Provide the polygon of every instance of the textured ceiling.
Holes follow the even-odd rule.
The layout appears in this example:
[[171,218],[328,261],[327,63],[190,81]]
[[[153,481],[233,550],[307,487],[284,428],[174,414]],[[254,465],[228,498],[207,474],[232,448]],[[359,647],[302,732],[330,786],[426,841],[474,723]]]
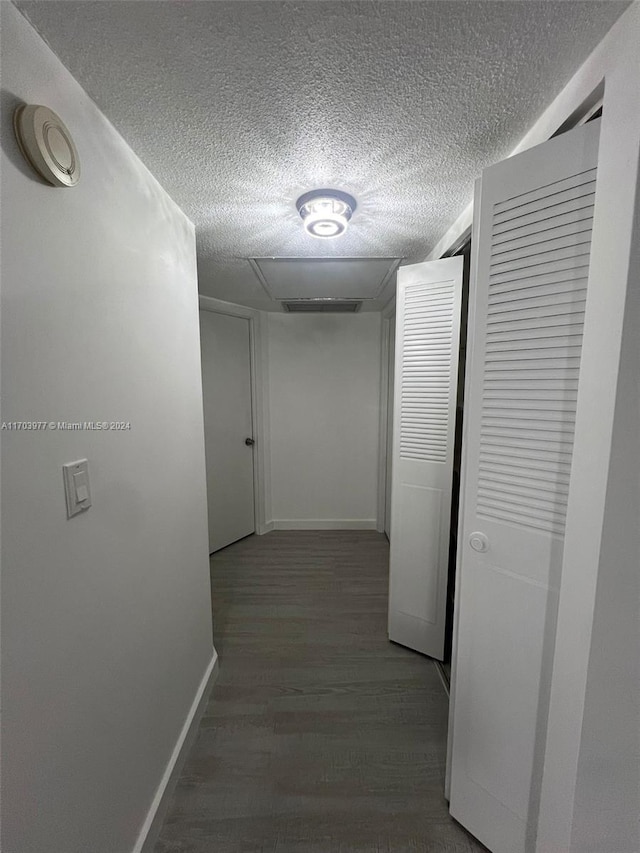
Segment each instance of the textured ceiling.
[[[428,2],[304,0],[300,2],[189,2],[94,0],[19,0],[18,5],[154,174],[197,225],[200,292],[228,300],[274,309],[246,258],[274,256],[382,256],[421,260],[471,198],[473,183],[483,167],[507,155],[629,3],[625,2],[523,2]],[[331,242],[306,236],[294,206],[299,194],[317,186],[334,186],[356,196],[359,205],[346,235]]]

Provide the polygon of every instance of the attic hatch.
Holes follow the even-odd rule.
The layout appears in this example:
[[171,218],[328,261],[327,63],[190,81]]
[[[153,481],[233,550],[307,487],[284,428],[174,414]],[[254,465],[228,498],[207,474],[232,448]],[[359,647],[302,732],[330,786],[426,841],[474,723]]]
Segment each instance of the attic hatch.
[[342,257],[298,258],[250,258],[249,262],[264,291],[271,300],[282,303],[325,300],[366,303],[386,302],[394,292],[396,273],[401,258],[379,257],[347,258]]
[[362,301],[355,300],[335,299],[326,299],[321,298],[317,299],[286,300],[281,303],[286,312],[293,313],[355,313],[359,311],[362,305]]

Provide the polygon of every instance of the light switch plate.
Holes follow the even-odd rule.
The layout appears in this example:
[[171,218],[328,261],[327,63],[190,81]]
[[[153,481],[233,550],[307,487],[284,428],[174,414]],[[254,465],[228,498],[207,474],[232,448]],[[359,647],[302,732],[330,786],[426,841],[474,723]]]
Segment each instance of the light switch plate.
[[84,459],[63,465],[63,471],[67,509],[67,517],[70,518],[91,507],[91,498],[89,485],[88,460]]

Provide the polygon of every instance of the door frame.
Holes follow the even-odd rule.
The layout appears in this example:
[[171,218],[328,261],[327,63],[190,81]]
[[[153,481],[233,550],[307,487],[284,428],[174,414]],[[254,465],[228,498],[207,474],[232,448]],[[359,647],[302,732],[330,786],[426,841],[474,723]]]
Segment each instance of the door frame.
[[379,446],[377,519],[376,528],[378,533],[385,533],[385,522],[387,498],[388,444],[388,411],[393,409],[393,401],[389,399],[390,361],[389,363],[391,324],[395,324],[396,304],[395,289],[397,285],[397,272],[394,284],[394,293],[381,312],[382,319],[381,328],[380,396],[379,419]]
[[249,323],[252,427],[253,436],[255,440],[253,462],[254,522],[256,534],[261,535],[273,529],[273,524],[268,524],[266,520],[269,509],[269,472],[267,461],[269,457],[267,405],[265,386],[268,375],[268,352],[266,344],[266,337],[263,333],[263,322],[262,311],[201,295],[199,295],[199,310],[246,319]]
[[[636,3],[626,10],[551,104],[529,130],[510,156],[546,141],[559,131],[582,123],[592,111],[595,103],[604,98],[599,155],[599,184],[596,198],[589,286],[592,296],[587,306],[582,355],[584,369],[577,413],[572,479],[570,490],[552,680],[537,831],[536,853],[568,853],[571,842],[580,753],[597,585],[608,567],[599,560],[602,530],[609,509],[606,501],[621,344],[627,286],[632,277],[637,236],[632,227],[640,166],[640,129],[634,83],[640,83],[640,65],[636,40],[640,25],[640,8]],[[425,259],[444,258],[472,228],[473,200]],[[453,668],[457,637],[457,614],[456,610]],[[470,318],[470,336],[474,327]]]

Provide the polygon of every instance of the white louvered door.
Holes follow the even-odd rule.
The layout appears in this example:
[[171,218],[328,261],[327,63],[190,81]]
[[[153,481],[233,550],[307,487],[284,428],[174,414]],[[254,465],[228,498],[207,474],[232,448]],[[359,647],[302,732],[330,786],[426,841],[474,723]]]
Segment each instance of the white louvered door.
[[396,315],[396,338],[390,557],[389,639],[438,659],[443,657],[449,542],[462,274],[463,258],[458,257],[401,267],[398,272]]
[[475,267],[472,271],[463,472],[463,500],[457,592],[457,651],[455,656],[450,808],[452,815],[495,853],[528,853],[534,849],[540,762],[543,753],[572,451],[595,190],[599,126],[598,120],[485,170],[475,208]]

